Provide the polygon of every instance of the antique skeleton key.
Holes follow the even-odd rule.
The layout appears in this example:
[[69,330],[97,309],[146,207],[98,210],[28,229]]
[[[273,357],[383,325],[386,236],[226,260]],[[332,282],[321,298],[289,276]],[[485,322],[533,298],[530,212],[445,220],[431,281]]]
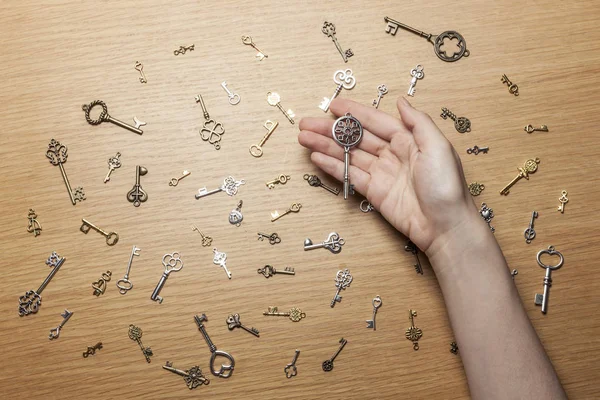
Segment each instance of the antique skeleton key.
[[274,306],[270,306],[267,312],[263,312],[263,316],[287,316],[292,322],[297,322],[306,317],[306,314],[299,309],[295,307],[291,308],[288,312],[278,312],[278,307]]
[[136,207],[140,207],[141,203],[147,201],[148,195],[142,188],[140,182],[140,177],[145,175],[149,172],[145,167],[138,165],[136,167],[136,178],[135,183],[131,190],[127,193],[127,197],[128,201],[132,203]]
[[237,105],[241,100],[241,99],[240,95],[229,90],[227,86],[227,82],[223,81],[221,84],[222,88],[226,91],[228,96],[229,102],[232,105]]
[[336,29],[334,24],[329,22],[325,21],[323,26],[322,31],[326,36],[331,38],[342,57],[345,63],[349,58],[353,56],[354,54],[351,49],[346,50],[344,51],[340,45],[336,37]]
[[129,279],[129,275],[134,255],[135,256],[140,256],[141,249],[134,245],[131,253],[126,272],[123,278],[117,281],[116,285],[119,289],[119,292],[123,295],[127,293],[128,291],[132,289],[133,285]]
[[261,62],[264,58],[268,58],[268,55],[264,54],[261,50],[260,51],[254,43],[251,37],[245,35],[241,37],[242,41],[243,44],[248,45],[249,45],[254,48],[258,52],[255,57]]
[[513,180],[500,191],[500,195],[508,195],[511,187],[518,181],[522,178],[529,180],[529,174],[536,172],[538,168],[538,164],[541,162],[539,158],[534,159],[528,159],[525,163],[523,167],[517,169],[519,173]]
[[471,123],[469,119],[465,117],[457,117],[455,114],[444,107],[440,116],[445,119],[449,118],[454,121],[454,125],[456,130],[460,133],[471,132]]
[[240,315],[238,314],[230,314],[226,320],[226,324],[227,324],[229,330],[231,331],[236,328],[241,328],[257,337],[259,337],[259,332],[255,327],[249,328],[240,323]]
[[296,349],[294,357],[291,363],[287,365],[284,369],[285,374],[288,379],[293,377],[297,375],[297,368],[295,364],[296,364],[300,351]]
[[[229,353],[222,351],[218,350],[216,345],[214,345],[209,336],[207,332],[203,323],[207,318],[205,314],[200,315],[202,316],[195,315],[194,318],[208,346],[211,353],[210,365],[211,373],[216,376],[223,378],[229,378],[232,374],[234,369],[235,363],[234,359]],[[223,357],[229,361],[229,364],[221,364],[220,370],[216,370],[214,366],[215,358],[219,356]]]
[[249,150],[251,155],[255,157],[261,157],[263,153],[262,147],[272,134],[279,124],[278,122],[274,122],[268,119],[263,126],[267,129],[267,133],[263,137],[259,143],[251,145]]
[[222,186],[216,189],[209,191],[204,187],[199,189],[197,194],[195,196],[196,200],[206,196],[223,191],[228,195],[232,196],[236,195],[240,186],[246,184],[245,180],[236,181],[232,176],[229,176],[224,179]]
[[558,211],[562,213],[564,213],[564,208],[565,204],[570,200],[567,197],[568,192],[566,190],[562,190],[561,195],[560,199],[559,197],[559,202],[561,203],[557,210]]
[[268,278],[276,274],[292,275],[296,275],[295,274],[294,268],[289,267],[285,267],[285,269],[283,270],[276,270],[273,266],[269,265],[265,265],[265,267],[257,269],[257,273],[265,276],[265,278]]
[[36,214],[34,209],[29,209],[29,212],[27,218],[29,219],[29,223],[27,228],[27,232],[34,233],[34,237],[36,237],[41,234],[42,228],[41,224],[37,221],[37,214]]
[[424,75],[423,68],[421,65],[418,65],[410,71],[410,73],[412,77],[408,91],[407,95],[415,97],[414,96],[414,94],[416,90],[416,85],[418,80],[423,79]]
[[55,328],[51,329],[49,335],[49,340],[57,339],[59,336],[62,328],[70,318],[72,316],[73,312],[69,312],[66,308],[64,312],[61,315],[63,318],[62,322]]
[[363,128],[361,123],[349,113],[347,113],[335,121],[332,128],[332,134],[334,141],[344,148],[344,199],[347,199],[349,195],[354,194],[354,185],[350,184],[349,172],[350,164],[350,149],[358,145],[362,139],[363,135]]
[[268,234],[260,233],[259,231],[258,236],[258,240],[262,241],[266,238],[268,239],[270,244],[273,245],[281,243],[281,239],[278,235],[277,233]]
[[208,385],[211,381],[203,375],[202,371],[198,365],[194,366],[188,370],[182,370],[174,368],[171,362],[167,361],[163,368],[164,369],[183,377],[186,384],[189,389],[194,389],[202,385]]
[[211,245],[213,240],[211,236],[205,235],[194,225],[192,225],[192,230],[195,231],[196,231],[201,235],[202,239],[202,245],[203,247],[207,247]]
[[322,369],[326,372],[328,372],[332,370],[334,366],[333,362],[345,346],[347,344],[347,340],[343,338],[341,338],[339,342],[340,343],[340,347],[338,349],[330,359],[326,360],[322,363]]
[[323,112],[328,112],[331,102],[338,96],[342,89],[350,90],[355,86],[356,80],[351,69],[344,70],[336,70],[333,76],[333,80],[337,85],[333,95],[331,98],[324,97],[319,107]]
[[372,301],[373,307],[373,316],[372,320],[368,320],[366,321],[368,330],[369,329],[373,329],[375,332],[376,328],[376,315],[378,308],[380,308],[382,304],[382,300],[378,294]]
[[168,277],[171,272],[177,272],[182,269],[183,263],[178,252],[175,252],[171,254],[164,254],[162,262],[165,268],[165,271],[162,276],[153,292],[151,296],[151,300],[156,301],[162,304],[163,298],[159,294],[165,283]]
[[334,188],[327,185],[323,184],[319,177],[315,175],[305,174],[304,173],[303,179],[306,180],[309,185],[315,187],[321,187],[326,190],[335,195],[339,195],[340,190],[338,188]]
[[232,276],[231,272],[227,269],[226,262],[227,258],[227,254],[223,252],[219,252],[215,247],[213,250],[214,254],[213,263],[216,265],[218,265],[224,269],[229,280],[233,277]]
[[[82,105],[82,109],[85,113],[85,117],[88,123],[92,125],[98,125],[103,122],[110,122],[120,127],[141,135],[143,134],[143,131],[139,129],[139,126],[146,124],[136,121],[136,126],[129,125],[110,116],[108,113],[106,104],[100,100],[94,100],[88,105]],[[97,106],[98,104],[102,109],[101,113],[97,119],[91,119],[90,114],[93,107]]]
[[37,290],[33,290],[27,291],[24,295],[19,298],[19,307],[18,312],[20,316],[28,315],[33,313],[37,313],[42,301],[41,293],[60,268],[66,259],[66,257],[61,257],[54,251],[49,257],[46,262],[47,265],[53,268],[52,270]]
[[335,287],[337,288],[336,293],[330,304],[330,307],[333,308],[337,302],[341,302],[342,298],[339,294],[341,290],[345,290],[352,282],[353,278],[348,269],[343,270],[338,270],[335,280]]
[[419,346],[418,341],[423,335],[422,330],[414,325],[414,319],[417,315],[417,311],[411,309],[409,312],[409,318],[411,322],[411,326],[405,332],[405,338],[413,342],[413,348],[415,351],[419,350]]
[[294,124],[294,120],[293,117],[295,116],[294,112],[290,109],[289,108],[286,112],[283,108],[280,103],[280,96],[278,93],[274,92],[267,92],[267,101],[269,105],[276,107],[281,111],[291,124]]
[[305,239],[304,244],[304,250],[306,251],[321,248],[325,248],[335,254],[341,252],[342,248],[346,241],[336,232],[331,232],[326,240],[322,243],[314,244],[313,243],[310,238]]
[[266,181],[266,185],[269,189],[273,189],[275,186],[275,184],[280,184],[282,185],[287,183],[287,181],[291,179],[291,175],[280,174],[277,178],[271,181],[267,182]]
[[282,217],[290,213],[298,213],[302,207],[302,204],[298,203],[293,203],[286,211],[281,214],[280,215],[278,211],[275,211],[271,212],[271,222],[275,222],[276,221]]
[[195,98],[196,102],[200,103],[203,113],[205,120],[202,127],[199,132],[202,140],[212,144],[217,151],[221,148],[220,144],[222,137],[225,133],[224,125],[220,122],[213,119],[211,119],[204,102],[202,97],[199,93]]
[[112,246],[118,242],[119,238],[118,234],[115,232],[107,232],[98,227],[85,219],[82,219],[82,224],[79,230],[85,234],[86,234],[92,229],[105,236],[107,245]]
[[58,165],[65,184],[67,188],[69,196],[73,205],[75,205],[77,201],[81,201],[85,200],[85,193],[82,187],[76,187],[75,190],[72,189],[64,168],[63,164],[66,163],[68,155],[68,148],[64,145],[54,139],[51,139],[45,156],[49,159],[51,164],[55,166]]
[[150,357],[154,355],[150,347],[144,347],[141,340],[143,333],[142,329],[130,323],[129,328],[128,335],[130,339],[137,342],[147,362],[150,363],[151,361]]
[[380,101],[383,97],[384,95],[388,93],[388,90],[385,84],[382,84],[377,87],[378,92],[378,96],[377,98],[373,100],[372,105],[377,109],[379,105]]
[[536,237],[536,233],[534,229],[534,221],[538,216],[538,212],[533,210],[530,222],[528,228],[524,231],[524,235],[527,244],[531,243],[532,240]]
[[418,254],[419,254],[419,250],[415,244],[411,241],[409,240],[405,246],[405,251],[410,252],[414,254],[416,259],[416,264],[414,264],[415,271],[419,274],[423,275],[423,270],[421,265],[420,262]]
[[105,178],[104,179],[103,183],[108,183],[106,182],[110,181],[110,176],[114,170],[121,167],[121,163],[120,159],[121,153],[117,152],[115,156],[108,159],[108,166],[109,170]]
[[[551,275],[552,271],[556,270],[562,267],[564,260],[563,254],[556,250],[555,250],[554,246],[549,246],[547,250],[546,249],[540,250],[537,254],[536,258],[538,263],[540,267],[546,269],[544,280],[544,286],[543,295],[535,293],[535,304],[542,307],[541,311],[544,315],[547,313],[549,297],[549,291],[552,284],[552,280]],[[553,255],[557,255],[559,258],[559,262],[555,265],[545,265],[541,260],[541,256],[544,254]]]

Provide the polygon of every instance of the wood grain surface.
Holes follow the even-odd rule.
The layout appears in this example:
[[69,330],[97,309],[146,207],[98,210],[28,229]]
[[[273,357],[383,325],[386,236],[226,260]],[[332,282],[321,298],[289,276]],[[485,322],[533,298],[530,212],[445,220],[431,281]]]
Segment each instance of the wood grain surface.
[[[350,67],[357,78],[357,87],[340,95],[370,105],[381,82],[390,88],[379,109],[397,115],[395,99],[407,92],[411,68],[420,63],[426,69],[412,104],[430,113],[460,153],[468,181],[484,182],[486,189],[474,202],[485,202],[494,209],[496,234],[511,268],[519,269],[515,285],[571,399],[588,399],[600,397],[600,320],[597,315],[600,289],[598,208],[600,163],[599,118],[600,10],[595,2],[453,1],[432,0],[427,2],[353,1],[253,2],[3,1],[0,5],[0,113],[2,185],[0,241],[4,266],[0,288],[0,353],[2,357],[1,392],[4,399],[39,398],[58,399],[169,398],[327,399],[469,398],[461,359],[448,351],[453,337],[436,278],[426,261],[423,276],[415,274],[412,255],[404,250],[405,239],[376,213],[359,212],[360,195],[347,201],[305,183],[303,173],[318,173],[328,185],[341,186],[311,165],[308,152],[297,144],[298,128],[266,102],[266,91],[278,91],[282,106],[300,117],[326,115],[317,108],[323,96],[334,93],[333,71]],[[385,33],[385,15],[431,33],[457,29],[466,39],[471,55],[452,64],[439,61],[428,41],[401,30],[395,37]],[[552,244],[565,255],[565,266],[554,274],[549,313],[543,316],[533,302],[534,294],[541,291],[544,272],[535,261],[536,252]],[[53,249],[68,259],[44,292],[40,312],[23,318],[17,315],[18,297],[41,283],[50,270],[44,263]],[[228,381],[209,375],[209,350],[192,317],[206,312],[208,333],[217,346],[235,356],[235,373]],[[129,123],[134,115],[147,123],[142,137],[108,123],[90,126],[80,106],[97,98],[106,102],[110,115]],[[44,157],[51,137],[69,146],[65,169],[73,187],[83,186],[88,199],[72,207],[58,169]],[[201,92],[211,115],[227,127],[219,152],[198,137],[204,116],[193,98]],[[162,292],[163,305],[148,299],[163,271],[162,256],[173,251],[181,252],[185,268],[171,275]],[[212,383],[190,392],[180,377],[160,368],[167,360],[183,370],[199,364]],[[497,194],[527,158],[540,157],[539,170],[505,197]],[[198,187],[217,188],[227,174],[247,181],[235,198],[220,193],[195,201]],[[333,230],[347,241],[338,256],[324,250],[302,251],[304,238],[322,241]],[[125,199],[135,180],[135,165],[144,165],[150,172],[140,181],[150,198],[137,209]],[[212,261],[212,248],[203,246],[191,223],[214,238],[213,246],[226,253],[232,281]],[[329,308],[339,268],[350,268],[355,280],[335,308]],[[300,307],[308,317],[299,323],[261,315],[269,306]],[[120,235],[119,244],[109,248],[99,234],[79,232],[82,217]],[[442,106],[472,120],[472,132],[462,135],[438,115]],[[409,308],[419,311],[415,324],[425,332],[417,352],[404,337]],[[121,296],[114,282],[123,276],[133,244],[142,249],[129,274],[135,288]],[[346,65],[321,27],[325,20],[335,23],[340,44],[355,53]],[[143,328],[143,343],[155,352],[150,365],[127,334],[129,323]],[[247,151],[264,136],[267,118],[280,123],[257,160]],[[225,320],[229,313],[240,313],[243,324],[260,329],[260,339],[240,330],[228,331]],[[266,264],[295,267],[297,276],[261,277],[255,271]],[[108,269],[114,274],[105,294],[97,298],[89,285]],[[538,210],[537,238],[528,246],[522,237],[532,210]],[[28,208],[35,208],[44,231],[37,238],[26,231]],[[349,340],[330,373],[323,373],[321,363],[336,351],[341,336]],[[60,323],[64,307],[75,312],[56,341],[48,341],[48,331]],[[365,328],[375,294],[384,300],[377,316],[377,332]],[[302,210],[271,224],[270,211],[285,209],[293,202],[302,202]],[[104,184],[108,158],[121,151],[123,166]],[[244,222],[240,228],[228,224],[228,213],[243,199]],[[297,349],[301,350],[296,378],[286,379],[283,370]],[[258,62],[254,50],[240,42],[241,35],[250,35],[269,58]],[[278,232],[283,242],[275,246],[255,240],[257,232]],[[220,84],[224,79],[243,99],[238,106],[231,106]],[[291,174],[291,181],[270,191],[264,184],[281,173]],[[499,80],[503,73],[519,86],[520,96],[514,98]],[[525,124],[547,124],[551,132],[526,134]],[[173,188],[167,182],[186,168],[193,173]],[[570,194],[564,215],[556,211],[562,189]],[[489,154],[467,155],[465,149],[474,145],[490,147]],[[105,347],[87,359],[81,353],[101,340]],[[134,62],[142,61],[148,84],[140,84]],[[176,57],[172,51],[193,43],[196,50]]]

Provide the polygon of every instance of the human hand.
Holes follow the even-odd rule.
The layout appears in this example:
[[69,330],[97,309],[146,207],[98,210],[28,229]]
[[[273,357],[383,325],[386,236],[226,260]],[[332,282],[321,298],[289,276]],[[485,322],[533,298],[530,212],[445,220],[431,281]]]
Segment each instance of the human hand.
[[[350,113],[362,123],[364,130],[362,141],[351,151],[349,176],[356,189],[397,229],[417,245],[422,251],[427,252],[436,239],[448,239],[457,228],[472,220],[477,211],[467,188],[459,156],[446,138],[428,115],[415,109],[403,98],[399,98],[397,104],[401,120],[376,109],[343,99],[334,99],[329,108],[338,117]],[[344,149],[333,140],[331,132],[334,120],[327,118],[303,118],[299,124],[300,132],[298,142],[310,150],[312,163],[342,182],[344,173]]]

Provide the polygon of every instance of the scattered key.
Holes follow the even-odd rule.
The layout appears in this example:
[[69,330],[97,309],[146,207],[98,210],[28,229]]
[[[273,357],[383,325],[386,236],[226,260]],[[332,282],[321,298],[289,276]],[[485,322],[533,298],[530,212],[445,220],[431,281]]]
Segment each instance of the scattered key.
[[213,250],[214,254],[213,263],[216,265],[218,265],[224,269],[229,280],[230,278],[231,280],[232,275],[230,271],[227,269],[226,262],[227,258],[227,254],[223,252],[219,252],[215,247]]
[[230,91],[227,86],[227,82],[223,81],[221,84],[222,88],[226,91],[228,96],[229,102],[232,105],[237,105],[241,100],[241,98],[239,94]]
[[[109,115],[107,109],[107,105],[103,101],[99,100],[94,100],[88,105],[82,105],[82,109],[85,113],[85,117],[88,123],[92,125],[98,125],[103,122],[110,122],[120,127],[131,131],[140,135],[144,132],[138,128],[131,125],[125,123],[114,118]],[[102,109],[101,113],[97,119],[91,119],[90,114],[93,107],[97,106],[98,104]]]
[[322,31],[326,36],[331,38],[342,57],[344,62],[348,62],[348,58],[352,57],[354,54],[351,49],[346,50],[344,51],[338,42],[336,36],[336,29],[334,24],[329,22],[325,21],[323,26]]
[[229,220],[230,224],[235,225],[238,227],[242,225],[241,224],[243,220],[243,214],[241,213],[241,209],[243,204],[243,200],[240,200],[237,205],[236,209],[232,210],[229,215]]
[[133,285],[129,279],[129,275],[132,263],[134,256],[140,256],[141,249],[133,245],[132,250],[126,271],[126,272],[123,278],[117,281],[116,285],[119,289],[119,292],[123,295],[127,293],[128,291],[132,289]]
[[326,372],[328,372],[332,370],[334,366],[333,362],[345,346],[347,344],[347,340],[343,338],[341,338],[339,342],[340,343],[340,347],[338,349],[330,359],[326,360],[322,363],[322,369]]
[[151,361],[150,357],[154,355],[150,347],[144,347],[141,340],[143,332],[140,328],[134,325],[130,324],[129,327],[128,335],[130,339],[137,342],[140,347],[145,358],[148,363],[152,362]]
[[291,179],[291,175],[280,174],[277,178],[271,181],[267,182],[266,181],[266,185],[269,189],[273,189],[275,186],[275,184],[280,184],[282,185],[287,183],[287,181]]
[[182,172],[182,176],[177,178],[172,178],[169,183],[169,186],[177,186],[180,180],[190,175],[192,173],[189,171],[185,170]]
[[229,196],[233,196],[237,194],[239,186],[246,184],[245,180],[236,181],[232,176],[229,176],[224,179],[222,186],[216,189],[209,191],[207,191],[206,187],[200,188],[195,196],[196,200],[206,196],[223,191]]
[[280,103],[280,96],[278,93],[274,92],[267,92],[267,101],[269,105],[277,107],[284,115],[292,125],[294,122],[293,118],[295,115],[291,109],[288,109],[286,112],[283,108]]
[[363,199],[359,205],[359,209],[364,213],[367,213],[372,211],[376,211],[374,207],[368,200],[364,199],[364,201]]
[[373,307],[373,316],[372,320],[368,320],[366,321],[367,325],[367,329],[371,329],[376,330],[376,315],[378,308],[380,308],[382,304],[382,300],[378,294],[372,301]]
[[518,87],[515,83],[514,85],[504,73],[501,78],[501,81],[507,85],[509,93],[513,94],[515,96],[519,96]]
[[335,280],[335,287],[337,288],[336,293],[330,304],[330,307],[333,308],[337,302],[341,302],[342,298],[339,294],[341,290],[345,290],[350,285],[353,280],[354,279],[347,268],[344,270],[338,270]]
[[115,232],[110,232],[108,233],[85,219],[82,219],[82,224],[79,230],[85,234],[86,234],[92,229],[105,236],[107,245],[112,246],[118,242],[119,238],[118,234]]
[[265,265],[265,267],[257,269],[257,273],[265,276],[265,278],[268,278],[276,274],[292,275],[296,275],[295,274],[294,268],[289,267],[285,267],[284,271],[280,270],[276,270],[273,266],[269,265]]
[[194,366],[188,370],[182,370],[174,368],[173,367],[171,362],[167,361],[163,368],[164,369],[174,373],[183,377],[186,384],[189,389],[194,389],[202,385],[208,385],[211,381],[203,375],[202,371],[198,365]]
[[518,181],[522,178],[529,180],[529,174],[537,171],[540,161],[539,157],[534,159],[528,159],[525,163],[523,168],[519,168],[517,169],[519,173],[513,180],[500,191],[500,195],[509,195],[509,189]]
[[64,312],[61,315],[63,318],[62,322],[55,328],[51,329],[49,335],[49,340],[57,339],[59,336],[62,328],[70,318],[72,316],[73,312],[69,312],[66,308]]
[[226,322],[227,325],[229,330],[231,331],[236,328],[241,328],[257,337],[259,337],[259,331],[255,328],[248,328],[240,323],[240,315],[238,314],[230,314],[227,319]]
[[541,125],[540,128],[536,128],[531,125],[527,125],[524,127],[524,131],[530,134],[537,131],[542,132],[549,132],[549,130],[547,126],[545,125]]
[[281,240],[277,233],[268,234],[260,233],[259,231],[258,236],[258,240],[262,241],[266,238],[268,239],[270,244],[273,245],[277,244],[281,242]]
[[382,84],[377,87],[378,95],[378,97],[377,98],[373,100],[372,105],[377,109],[379,105],[380,101],[384,95],[388,93],[388,90],[385,84]]
[[143,71],[143,64],[137,61],[135,63],[135,69],[140,72],[141,77],[140,75],[139,79],[140,83],[147,83],[147,80],[145,75]]
[[344,244],[345,244],[345,240],[339,236],[338,232],[331,232],[326,240],[321,243],[313,244],[310,238],[305,239],[304,244],[304,250],[306,251],[320,248],[324,248],[330,251],[335,254],[340,253]]
[[453,113],[444,107],[440,116],[445,119],[449,118],[454,121],[454,125],[456,130],[460,133],[471,132],[471,123],[469,119],[465,117],[458,117]]
[[415,271],[419,274],[423,275],[423,270],[421,265],[420,262],[418,254],[419,254],[419,250],[415,244],[411,241],[409,239],[407,243],[405,246],[405,251],[410,252],[415,255],[416,260],[416,264],[414,264]]
[[409,318],[411,322],[411,326],[405,332],[405,337],[413,343],[413,348],[415,351],[419,350],[419,346],[418,341],[423,335],[422,330],[419,328],[415,327],[414,323],[414,319],[417,315],[417,311],[411,309],[409,312]]
[[109,269],[106,273],[102,273],[101,278],[97,281],[92,283],[91,285],[94,290],[93,295],[97,296],[98,297],[103,294],[104,294],[107,287],[107,283],[111,280],[112,273]]
[[526,243],[530,244],[532,240],[536,237],[536,233],[534,229],[534,221],[538,216],[538,212],[533,210],[530,222],[528,228],[524,231],[524,235]]
[[284,369],[285,374],[288,379],[293,377],[297,375],[297,368],[295,365],[297,361],[300,351],[296,349],[294,357],[291,363],[287,365]]
[[[564,257],[559,251],[555,250],[554,246],[549,246],[547,250],[545,248],[537,253],[537,261],[539,266],[546,269],[544,280],[544,286],[543,295],[535,293],[535,305],[542,306],[541,312],[546,315],[548,307],[549,290],[552,285],[552,280],[551,275],[552,271],[561,268],[564,262]],[[555,265],[547,265],[541,262],[541,257],[543,254],[556,255],[560,258],[559,262]]]
[[188,50],[190,51],[194,51],[195,45],[193,44],[190,46],[180,46],[180,48],[179,49],[174,51],[174,55],[176,56],[180,54],[185,54]]
[[83,358],[87,358],[90,355],[95,355],[96,350],[102,349],[103,347],[102,343],[100,342],[99,342],[95,345],[91,347],[89,345],[84,353],[83,351]]
[[286,211],[281,214],[280,215],[278,211],[275,211],[271,212],[271,222],[275,222],[276,221],[282,217],[290,213],[298,213],[303,205],[299,203],[293,203]]
[[140,182],[140,177],[145,175],[149,172],[145,167],[138,165],[136,167],[136,180],[134,185],[132,189],[127,193],[127,197],[128,201],[132,203],[136,207],[140,207],[141,203],[147,201],[148,197],[147,193],[142,189]]
[[[211,373],[216,376],[223,378],[229,378],[232,374],[234,369],[235,363],[234,359],[229,353],[222,351],[218,350],[216,345],[214,345],[205,329],[203,322],[208,320],[205,314],[200,315],[202,316],[195,315],[194,318],[212,354],[210,361],[210,365]],[[219,356],[223,357],[229,361],[229,364],[225,364],[221,363],[220,370],[215,370],[214,366],[216,357],[220,357]]]
[[192,230],[195,231],[196,231],[201,235],[202,239],[202,245],[203,247],[207,247],[211,245],[212,243],[212,237],[205,235],[194,225],[192,225]]
[[75,190],[72,189],[64,168],[63,164],[67,162],[68,153],[68,148],[64,145],[54,139],[51,139],[45,156],[49,159],[51,164],[55,166],[58,165],[65,184],[67,188],[69,196],[73,205],[75,205],[77,201],[82,201],[86,199],[84,191],[82,187],[76,187]]
[[183,263],[178,252],[172,252],[174,253],[164,255],[162,261],[165,268],[165,271],[162,276],[152,294],[150,298],[154,301],[158,301],[162,305],[163,299],[159,294],[165,284],[168,277],[171,272],[177,272],[181,270],[184,264]]
[[246,45],[249,45],[254,48],[258,52],[255,57],[261,62],[264,58],[268,58],[268,55],[264,54],[262,51],[257,48],[252,39],[250,36],[244,36],[246,35],[242,36],[242,43]]
[[103,183],[108,183],[106,182],[110,181],[110,176],[114,170],[121,167],[121,163],[120,159],[121,153],[117,152],[115,156],[108,159],[108,166],[109,170],[105,178],[104,179]]
[[306,314],[298,308],[292,308],[287,312],[278,312],[278,307],[270,306],[267,312],[263,312],[263,316],[287,316],[292,322],[297,322],[306,317]]
[[33,290],[27,291],[24,295],[19,298],[19,308],[18,312],[20,316],[28,315],[32,313],[37,313],[42,301],[41,293],[60,268],[66,259],[66,257],[60,257],[56,252],[52,252],[46,262],[47,265],[53,268],[49,274],[37,290]]
[[267,129],[267,133],[263,137],[259,143],[260,144],[253,144],[249,150],[251,155],[255,157],[261,157],[263,153],[262,147],[280,123],[271,121],[272,120],[267,120],[263,126]]
[[36,214],[34,209],[29,209],[29,212],[27,218],[29,219],[29,223],[27,228],[27,232],[34,233],[34,237],[36,237],[41,234],[42,228],[41,224],[37,221],[37,214]]
[[332,133],[334,141],[344,148],[344,199],[347,199],[349,194],[354,194],[354,185],[350,184],[349,174],[350,160],[350,149],[359,144],[363,136],[363,128],[360,122],[349,113],[347,113],[335,121],[332,128]]
[[494,217],[493,209],[489,208],[486,203],[481,203],[480,215],[488,225],[491,231],[495,233],[495,229],[492,225],[491,227],[491,222]]
[[476,196],[480,195],[483,190],[485,189],[485,185],[477,182],[473,182],[468,185],[468,187],[469,191],[472,196]]
[[467,154],[472,154],[477,155],[480,153],[487,154],[489,149],[489,147],[481,147],[481,148],[476,145],[471,148],[469,148],[466,150]]
[[196,102],[200,104],[204,114],[205,121],[202,127],[199,132],[202,140],[212,144],[216,150],[220,150],[220,144],[222,137],[225,132],[224,126],[221,122],[211,119],[204,102],[202,97],[199,93],[195,98]]
[[416,85],[418,80],[423,79],[424,75],[423,68],[421,65],[418,65],[410,71],[410,73],[412,77],[407,94],[412,97],[414,97],[414,94],[416,90]]
[[561,203],[557,210],[561,212],[562,213],[564,213],[564,206],[569,200],[567,197],[568,192],[566,190],[562,190],[561,195],[560,199],[559,197],[559,202]]
[[342,89],[350,90],[355,86],[356,80],[351,69],[347,69],[345,70],[338,70],[334,72],[333,79],[334,83],[337,85],[333,95],[331,98],[324,97],[322,101],[319,106],[322,111],[327,112],[329,109],[331,102],[338,96]]
[[335,195],[339,195],[340,190],[337,188],[333,188],[327,185],[323,184],[319,177],[315,175],[305,174],[304,173],[303,179],[307,181],[310,186],[317,187],[321,187],[326,190]]

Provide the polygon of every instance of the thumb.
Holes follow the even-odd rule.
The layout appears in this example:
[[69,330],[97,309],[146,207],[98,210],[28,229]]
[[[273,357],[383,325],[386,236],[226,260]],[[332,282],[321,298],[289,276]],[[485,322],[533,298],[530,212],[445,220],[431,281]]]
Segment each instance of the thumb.
[[401,117],[401,119],[407,128],[413,135],[415,142],[420,149],[429,149],[450,143],[433,121],[429,115],[414,108],[412,106],[404,97],[399,97],[397,101],[397,107]]

